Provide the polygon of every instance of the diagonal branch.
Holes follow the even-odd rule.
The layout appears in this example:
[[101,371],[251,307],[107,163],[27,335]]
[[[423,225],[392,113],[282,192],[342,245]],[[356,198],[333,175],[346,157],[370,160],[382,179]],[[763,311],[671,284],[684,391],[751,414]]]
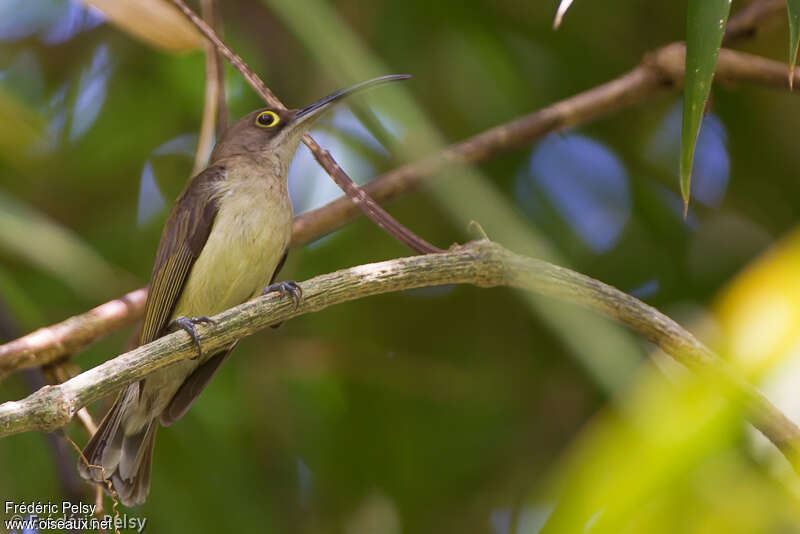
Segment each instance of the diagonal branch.
[[[206,352],[214,352],[245,336],[250,335],[272,324],[348,301],[383,293],[429,286],[460,283],[482,287],[511,286],[579,305],[591,309],[626,325],[655,344],[677,361],[698,373],[712,373],[744,400],[752,423],[783,452],[796,468],[800,471],[800,430],[751,385],[737,376],[732,366],[727,364],[671,319],[644,303],[608,285],[573,271],[542,261],[517,255],[494,243],[485,240],[453,247],[447,252],[398,259],[354,267],[315,277],[302,283],[304,300],[296,310],[291,301],[274,294],[254,299],[214,317],[215,326],[200,328],[200,340]],[[0,437],[32,430],[52,431],[67,424],[80,409],[124,385],[140,379],[158,369],[196,354],[196,348],[187,333],[178,331],[112,359],[59,385],[46,387],[19,401],[10,401],[0,405]]]
[[[311,136],[306,134],[303,141],[319,163],[356,206],[385,231],[418,253],[429,253],[442,251],[413,233],[396,220],[352,181],[327,150],[323,150]],[[284,105],[249,66],[219,38],[215,31],[191,10],[183,0],[171,0],[198,29],[231,63],[243,76],[264,101],[274,108],[287,109]]]

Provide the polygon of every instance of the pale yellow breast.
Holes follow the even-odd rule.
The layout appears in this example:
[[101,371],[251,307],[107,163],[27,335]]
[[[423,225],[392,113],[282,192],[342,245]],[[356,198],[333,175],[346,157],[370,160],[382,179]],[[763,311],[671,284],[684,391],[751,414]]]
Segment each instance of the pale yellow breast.
[[213,315],[245,301],[261,292],[268,284],[289,243],[291,235],[292,211],[285,180],[267,180],[260,178],[233,180],[229,178],[219,199],[219,209],[207,242],[192,268],[184,289],[173,314],[173,318],[181,315],[188,316]]

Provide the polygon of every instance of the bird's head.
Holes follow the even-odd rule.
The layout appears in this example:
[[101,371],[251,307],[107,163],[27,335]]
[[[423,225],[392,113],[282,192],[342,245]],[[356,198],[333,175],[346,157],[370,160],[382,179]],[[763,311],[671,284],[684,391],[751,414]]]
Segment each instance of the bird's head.
[[311,127],[316,120],[336,103],[360,91],[385,83],[407,79],[410,75],[389,75],[372,79],[335,92],[307,106],[297,109],[262,108],[247,114],[228,128],[223,137],[217,144],[211,157],[212,162],[236,155],[276,155],[289,161],[293,156],[302,137]]

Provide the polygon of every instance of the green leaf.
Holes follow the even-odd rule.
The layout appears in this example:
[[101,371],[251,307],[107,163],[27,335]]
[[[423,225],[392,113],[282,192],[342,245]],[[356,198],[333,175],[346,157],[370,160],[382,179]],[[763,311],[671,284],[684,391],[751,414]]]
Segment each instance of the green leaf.
[[685,75],[686,81],[684,93],[680,164],[680,186],[684,204],[684,217],[688,208],[692,166],[695,146],[705,106],[709,96],[711,84],[730,8],[730,0],[688,0],[687,17],[686,56]]
[[797,62],[798,50],[798,46],[800,42],[800,0],[786,0],[790,33],[790,59],[789,84],[791,89],[793,86],[794,71]]

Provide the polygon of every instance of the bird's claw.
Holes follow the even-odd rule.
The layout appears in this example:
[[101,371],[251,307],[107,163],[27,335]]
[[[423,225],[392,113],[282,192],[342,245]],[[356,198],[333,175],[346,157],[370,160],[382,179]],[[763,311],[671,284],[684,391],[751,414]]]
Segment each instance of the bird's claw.
[[296,310],[299,306],[302,300],[303,295],[302,288],[294,281],[285,281],[274,283],[270,285],[262,291],[262,296],[271,293],[276,292],[283,296],[290,295],[294,303],[294,309]]
[[206,316],[193,317],[179,316],[168,325],[172,328],[176,327],[185,331],[192,339],[198,350],[198,355],[190,359],[194,359],[200,358],[203,354],[202,347],[199,340],[199,336],[197,331],[195,325],[200,323],[209,324],[216,326],[217,323],[213,320]]

